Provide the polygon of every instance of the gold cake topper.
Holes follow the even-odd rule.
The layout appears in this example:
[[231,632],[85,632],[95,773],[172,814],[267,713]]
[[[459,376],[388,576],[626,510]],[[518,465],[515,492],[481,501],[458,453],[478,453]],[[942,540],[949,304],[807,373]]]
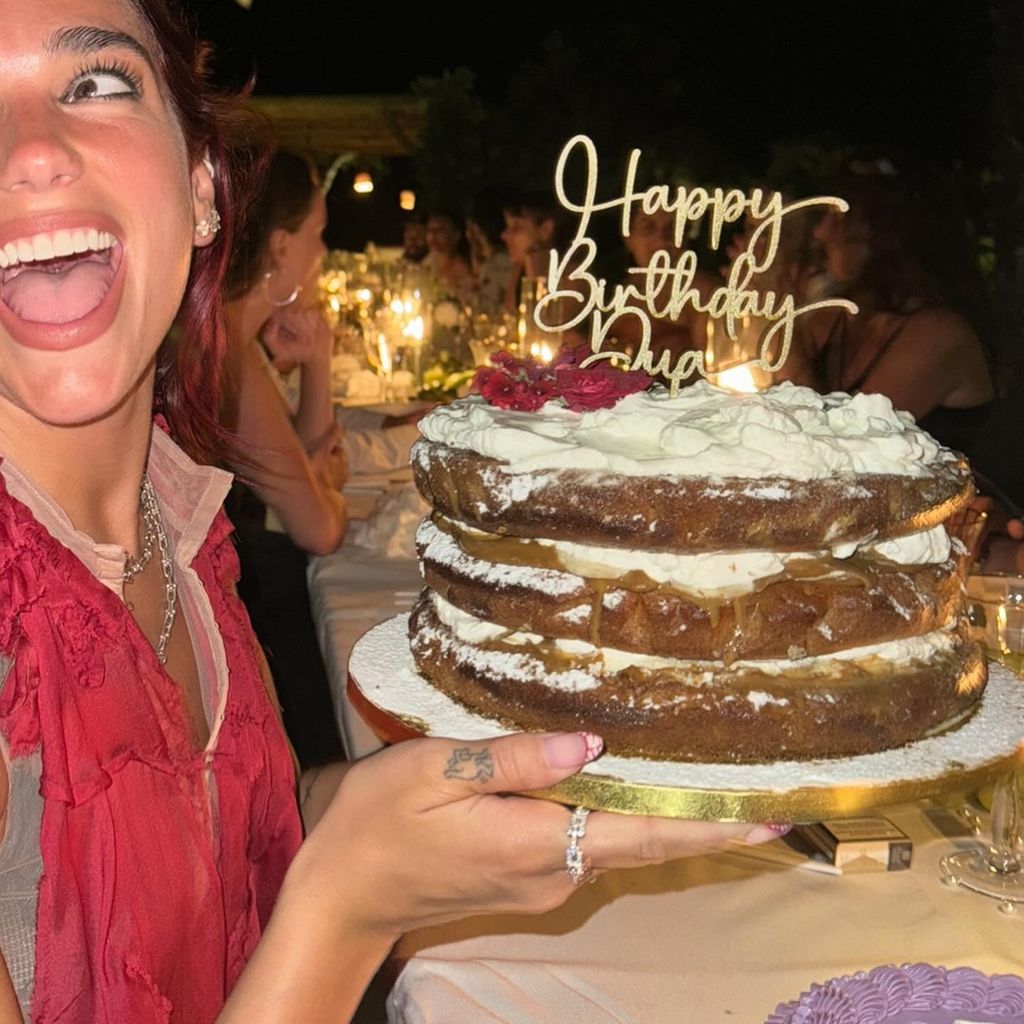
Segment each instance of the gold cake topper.
[[[847,299],[824,299],[797,306],[794,296],[750,288],[752,276],[766,272],[776,257],[784,218],[796,210],[820,207],[846,212],[849,204],[836,197],[816,197],[785,203],[781,193],[752,190],[656,185],[638,192],[635,185],[641,150],[631,150],[621,195],[598,202],[598,154],[593,140],[580,133],[565,143],[556,165],[555,188],[560,206],[578,217],[576,232],[564,255],[551,249],[546,293],[539,301],[534,315],[539,328],[553,332],[568,330],[591,318],[590,345],[592,352],[580,365],[585,367],[599,360],[621,358],[623,353],[602,348],[614,326],[627,315],[638,319],[641,341],[629,368],[665,377],[674,396],[682,380],[697,372],[706,377],[704,352],[687,350],[674,361],[671,351],[651,352],[651,319],[666,317],[674,320],[687,306],[723,323],[730,340],[737,341],[737,321],[745,317],[762,318],[770,323],[760,340],[756,365],[771,373],[780,369],[789,353],[796,318],[821,308],[841,308],[855,315],[858,307]],[[619,208],[621,235],[627,237],[635,205],[647,215],[663,211],[674,217],[674,244],[680,248],[689,229],[710,216],[709,245],[717,251],[724,227],[748,217],[757,225],[747,237],[746,248],[734,260],[725,281],[705,301],[693,283],[698,266],[696,253],[686,249],[676,258],[665,248],[654,253],[647,267],[629,267],[628,274],[641,283],[615,284],[609,293],[609,283],[591,272],[598,248],[587,233],[592,215]],[[586,176],[582,199],[575,200],[566,193],[566,166],[577,151],[584,157]],[[560,319],[562,309],[574,306],[579,309]],[[764,238],[762,256],[755,253]],[[776,340],[780,341],[774,357],[771,353]]]

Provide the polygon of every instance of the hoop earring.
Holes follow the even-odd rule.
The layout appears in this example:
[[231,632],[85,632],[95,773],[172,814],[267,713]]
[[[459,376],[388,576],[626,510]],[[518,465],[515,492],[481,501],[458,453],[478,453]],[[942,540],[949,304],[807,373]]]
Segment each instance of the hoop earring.
[[275,272],[274,270],[270,270],[264,273],[261,284],[267,299],[274,307],[281,308],[291,305],[296,301],[302,291],[302,284],[296,283],[290,294],[283,300],[278,300],[274,299],[270,292],[269,283]]

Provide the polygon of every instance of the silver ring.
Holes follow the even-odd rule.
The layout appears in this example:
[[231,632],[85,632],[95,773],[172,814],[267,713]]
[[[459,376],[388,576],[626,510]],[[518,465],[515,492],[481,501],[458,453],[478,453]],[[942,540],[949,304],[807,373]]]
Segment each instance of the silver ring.
[[575,886],[579,886],[587,882],[592,882],[596,880],[594,876],[590,859],[584,856],[580,844],[586,834],[587,822],[591,809],[579,806],[573,809],[566,835],[569,839],[565,859],[567,873]]

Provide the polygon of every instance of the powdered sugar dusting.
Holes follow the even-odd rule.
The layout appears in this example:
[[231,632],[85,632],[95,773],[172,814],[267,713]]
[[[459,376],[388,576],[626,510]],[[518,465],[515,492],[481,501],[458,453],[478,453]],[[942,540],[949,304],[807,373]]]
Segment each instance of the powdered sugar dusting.
[[747,695],[747,700],[753,705],[756,710],[761,710],[764,706],[771,705],[785,706],[790,703],[788,699],[776,697],[766,692],[760,691],[750,691]]
[[481,479],[489,493],[493,503],[491,512],[503,512],[514,504],[522,503],[530,498],[534,491],[547,485],[551,479],[551,474],[515,473],[500,468],[486,467],[481,474]]
[[417,545],[424,549],[424,557],[450,568],[459,574],[488,584],[496,588],[511,587],[523,587],[554,596],[567,596],[580,592],[583,588],[583,583],[578,577],[555,570],[485,562],[474,558],[465,553],[450,535],[441,530],[429,519],[423,519],[416,534]]
[[534,683],[553,689],[571,692],[579,692],[595,688],[600,685],[600,680],[590,673],[576,669],[550,673],[540,660],[526,653],[492,650],[479,647],[474,644],[462,642],[452,633],[421,626],[417,635],[424,640],[435,644],[444,651],[454,657],[459,664],[489,675],[496,675],[525,683]]
[[742,492],[745,496],[770,500],[787,500],[791,495],[791,488],[781,485],[766,485],[751,485],[744,488]]
[[591,606],[588,604],[581,604],[559,613],[559,617],[567,622],[576,624],[584,622],[589,618],[591,611]]
[[[959,766],[966,772],[1015,753],[1022,745],[1024,730],[1024,688],[1017,677],[998,664],[989,665],[989,683],[975,714],[959,729],[894,750],[848,758],[802,762],[782,761],[764,765],[672,763],[604,756],[583,771],[596,776],[608,776],[634,783],[723,791],[759,791],[783,793],[806,788],[863,787],[936,778]],[[428,735],[480,739],[511,732],[498,723],[473,714],[436,690],[416,670],[408,644],[408,616],[402,615],[375,627],[355,645],[349,667],[362,692],[377,706],[396,715],[418,718],[429,724]]]

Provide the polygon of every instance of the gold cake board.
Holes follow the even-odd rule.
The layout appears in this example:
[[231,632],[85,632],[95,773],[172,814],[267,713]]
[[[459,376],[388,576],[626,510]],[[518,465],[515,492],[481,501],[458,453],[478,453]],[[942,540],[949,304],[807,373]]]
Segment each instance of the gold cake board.
[[[599,810],[704,820],[802,823],[861,815],[888,806],[957,791],[968,792],[1024,762],[1024,681],[993,662],[988,687],[975,714],[961,728],[882,754],[806,762],[779,762],[774,765],[716,765],[658,762],[637,758],[604,757],[563,782],[528,795]],[[502,723],[479,716],[436,691],[416,670],[407,641],[407,615],[398,616],[372,629],[353,648],[347,693],[353,706],[384,742],[392,743],[422,736],[445,736],[468,740],[486,739],[511,732]]]

